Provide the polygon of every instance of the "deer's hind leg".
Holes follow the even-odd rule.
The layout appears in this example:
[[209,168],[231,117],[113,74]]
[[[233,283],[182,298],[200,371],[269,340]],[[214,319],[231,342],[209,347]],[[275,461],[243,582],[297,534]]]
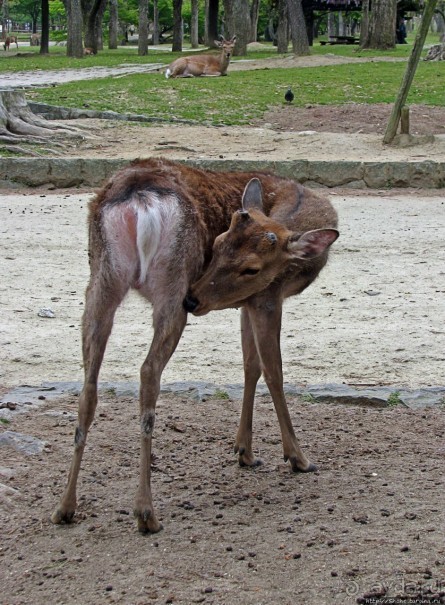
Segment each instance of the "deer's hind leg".
[[102,262],[96,270],[92,263],[92,273],[86,293],[85,308],[82,325],[82,338],[84,369],[85,375],[83,389],[80,395],[78,407],[78,423],[75,431],[74,446],[74,451],[67,484],[60,503],[51,516],[52,522],[56,524],[64,522],[68,523],[72,521],[76,507],[76,488],[79,472],[88,432],[94,417],[97,404],[97,389],[98,377],[107,342],[112,329],[115,312],[130,287],[122,278],[108,268],[106,262]]
[[139,484],[135,502],[134,513],[137,520],[138,528],[141,533],[154,533],[162,530],[162,525],[158,520],[154,511],[151,488],[151,468],[152,438],[155,421],[155,408],[160,389],[162,371],[176,348],[186,323],[187,314],[182,307],[182,303],[186,290],[179,287],[180,295],[169,303],[164,300],[161,305],[154,303],[153,316],[154,335],[149,352],[141,368],[140,380],[140,420],[141,436],[140,469]]

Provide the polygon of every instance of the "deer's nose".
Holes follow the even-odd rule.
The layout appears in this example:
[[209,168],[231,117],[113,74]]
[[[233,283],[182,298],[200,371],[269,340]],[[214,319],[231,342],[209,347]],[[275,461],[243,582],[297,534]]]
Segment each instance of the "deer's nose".
[[187,294],[183,301],[183,306],[186,311],[192,313],[198,307],[199,303],[199,301],[195,298],[189,294]]

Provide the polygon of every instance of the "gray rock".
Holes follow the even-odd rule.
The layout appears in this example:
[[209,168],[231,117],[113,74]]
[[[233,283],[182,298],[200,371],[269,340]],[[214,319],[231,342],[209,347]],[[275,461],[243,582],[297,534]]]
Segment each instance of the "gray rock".
[[35,437],[7,430],[0,434],[0,446],[8,446],[12,447],[19,452],[28,455],[34,455],[42,452],[47,447],[47,443]]

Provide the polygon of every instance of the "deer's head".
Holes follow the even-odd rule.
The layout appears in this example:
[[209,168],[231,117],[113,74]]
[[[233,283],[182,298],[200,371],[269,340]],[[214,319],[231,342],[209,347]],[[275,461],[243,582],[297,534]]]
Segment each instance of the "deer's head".
[[231,40],[227,40],[222,36],[220,36],[220,40],[215,40],[215,45],[222,50],[222,53],[226,61],[229,62],[229,61],[234,49],[236,40],[236,36],[233,36]]
[[219,235],[214,242],[212,259],[205,273],[191,288],[184,302],[184,308],[195,315],[204,315],[210,311],[240,306],[251,296],[263,291],[282,273],[290,266],[304,263],[324,253],[339,235],[337,230],[329,228],[297,233],[290,231],[283,225],[266,216],[263,211],[261,182],[254,177],[246,186],[242,201],[242,209],[234,213],[229,230]]

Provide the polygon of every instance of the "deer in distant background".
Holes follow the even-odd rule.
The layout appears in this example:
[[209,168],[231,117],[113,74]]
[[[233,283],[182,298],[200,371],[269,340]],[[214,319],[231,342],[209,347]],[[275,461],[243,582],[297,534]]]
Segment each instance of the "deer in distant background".
[[222,49],[220,55],[196,55],[181,57],[172,62],[167,68],[165,74],[165,78],[211,76],[223,76],[227,75],[227,70],[236,40],[236,35],[230,40],[225,40],[221,35],[221,41],[215,41],[216,45]]
[[10,45],[15,43],[17,48],[18,48],[18,41],[16,36],[7,36],[3,45],[5,51],[9,51]]
[[309,472],[316,470],[301,449],[294,431],[284,395],[280,343],[283,299],[301,292],[313,282],[327,261],[329,247],[338,237],[336,212],[327,198],[304,187],[293,180],[261,172],[220,172],[206,171],[162,159],[136,161],[119,171],[91,201],[89,211],[89,239],[90,279],[86,294],[82,334],[85,380],[80,398],[73,459],[65,492],[51,519],[54,523],[71,522],[76,508],[76,486],[89,428],[93,420],[97,403],[98,376],[116,310],[130,289],[134,289],[152,304],[154,336],[140,374],[140,428],[141,434],[140,477],[134,510],[140,532],[158,532],[162,527],[154,511],[150,482],[152,446],[156,403],[160,390],[161,375],[176,347],[186,324],[188,311],[198,316],[213,310],[241,307],[241,326],[245,381],[241,418],[234,448],[242,467],[259,465],[252,448],[252,419],[256,385],[262,372],[272,397],[281,429],[284,459],[289,461],[293,471]]

